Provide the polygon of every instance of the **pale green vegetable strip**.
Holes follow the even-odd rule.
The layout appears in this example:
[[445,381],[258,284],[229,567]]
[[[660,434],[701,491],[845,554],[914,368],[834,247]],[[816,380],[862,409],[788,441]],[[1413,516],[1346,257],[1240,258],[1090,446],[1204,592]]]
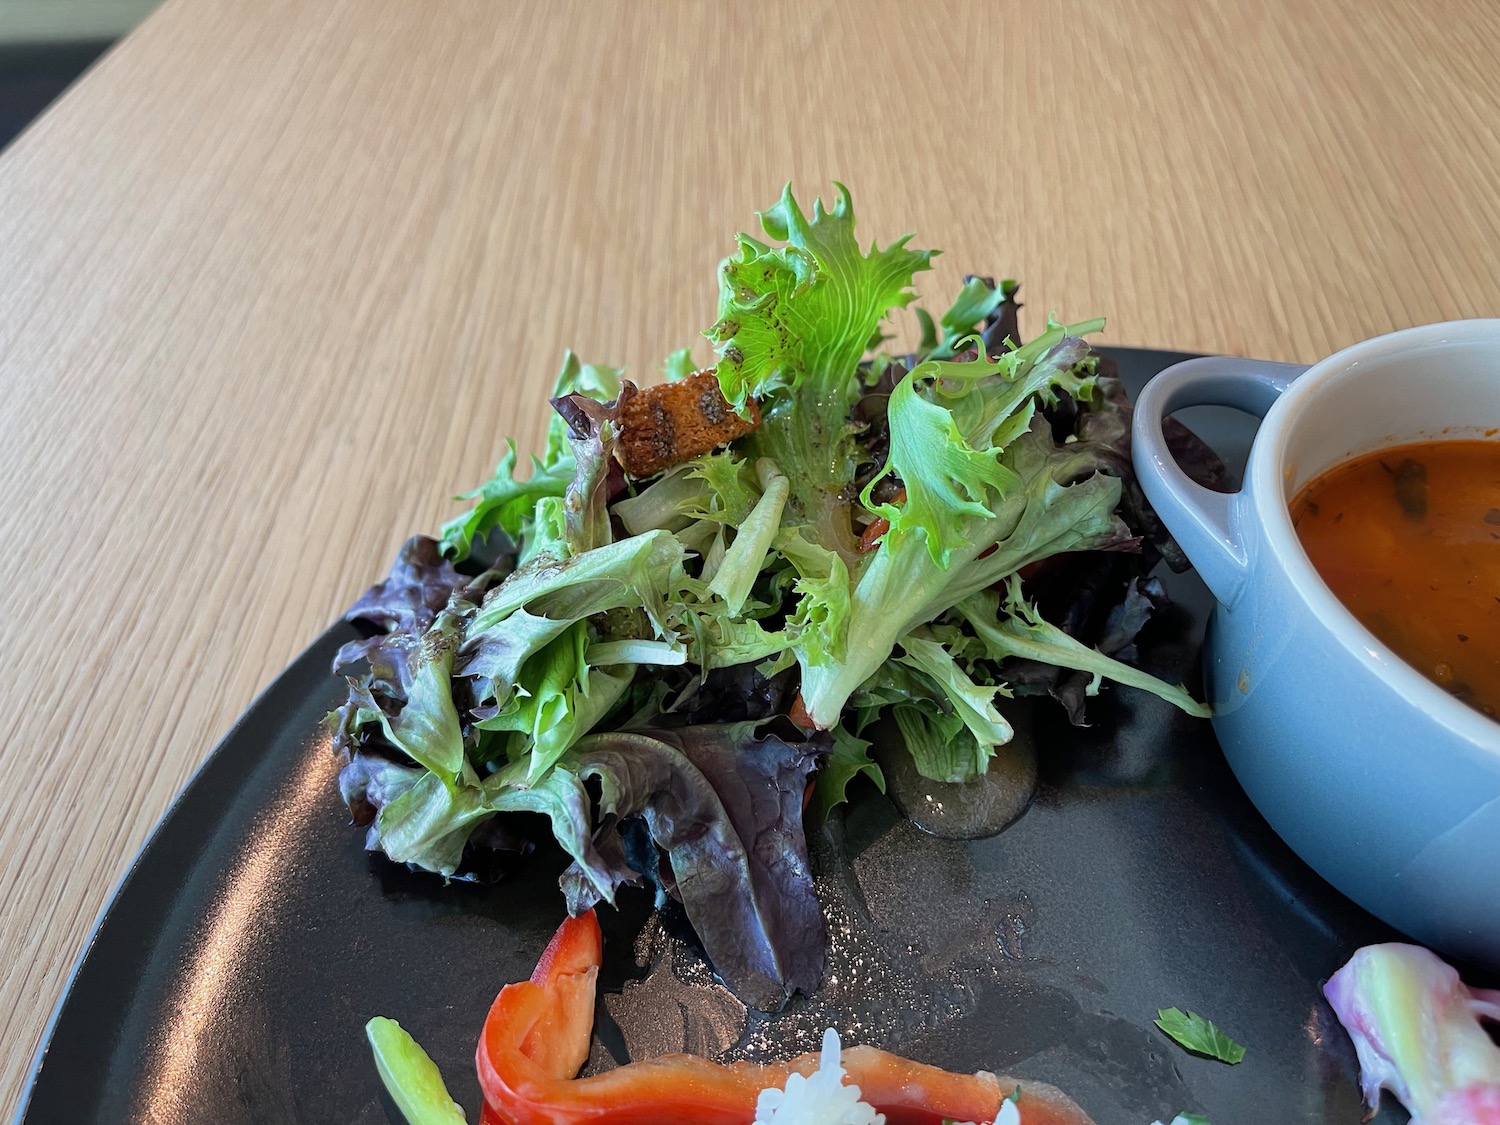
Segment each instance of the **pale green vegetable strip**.
[[600,666],[622,664],[643,664],[669,666],[679,666],[686,663],[687,653],[681,645],[666,641],[624,639],[626,640],[596,642],[588,646],[585,655],[586,663],[591,666]]
[[461,1107],[450,1096],[437,1066],[415,1040],[394,1020],[377,1016],[366,1023],[366,1032],[382,1082],[410,1125],[467,1125],[467,1120]]
[[734,541],[727,550],[709,586],[711,592],[723,598],[732,613],[739,614],[763,565],[773,540],[780,528],[782,514],[789,492],[789,482],[785,476],[778,472],[772,475],[763,494],[737,533]]

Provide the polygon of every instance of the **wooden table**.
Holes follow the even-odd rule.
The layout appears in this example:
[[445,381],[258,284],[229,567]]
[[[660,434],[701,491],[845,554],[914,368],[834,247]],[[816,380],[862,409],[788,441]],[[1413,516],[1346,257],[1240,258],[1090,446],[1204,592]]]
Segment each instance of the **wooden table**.
[[920,287],[940,306],[965,270],[1020,276],[1028,329],[1045,313],[1109,316],[1108,341],[1310,360],[1362,337],[1421,322],[1500,313],[1500,33],[1490,0],[1427,7],[1402,3],[881,3],[513,5],[481,0],[171,0],[0,159],[0,687],[5,703],[0,759],[0,1109],[14,1105],[43,1027],[98,909],[175,793],[254,695],[384,567],[400,540],[454,512],[449,495],[486,477],[507,432],[534,446],[562,348],[649,375],[670,348],[695,341],[714,316],[714,264],[789,178],[809,197],[836,178],[851,186],[866,235],[949,249]]

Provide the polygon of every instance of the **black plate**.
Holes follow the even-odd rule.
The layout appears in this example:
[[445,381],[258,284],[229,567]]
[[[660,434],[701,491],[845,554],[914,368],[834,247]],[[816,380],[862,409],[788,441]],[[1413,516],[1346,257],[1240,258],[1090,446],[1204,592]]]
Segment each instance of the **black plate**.
[[[1106,690],[1084,731],[1043,723],[1043,785],[1033,809],[1001,837],[967,844],[933,839],[913,829],[872,789],[813,843],[834,940],[826,988],[766,1026],[752,1022],[685,947],[656,925],[631,941],[647,910],[639,897],[608,918],[608,978],[593,1066],[665,1049],[787,1051],[809,1049],[827,1020],[853,1041],[875,1042],[957,1070],[992,1069],[1061,1085],[1103,1125],[1142,1125],[1184,1110],[1206,1113],[1215,1124],[1360,1121],[1354,1055],[1318,988],[1358,945],[1394,936],[1297,861],[1247,802],[1213,741],[1211,729],[1134,690]],[[352,629],[335,625],[251,706],[167,814],[105,912],[55,1016],[18,1123],[400,1122],[378,1081],[361,1029],[375,1013],[397,1017],[437,1059],[455,1095],[473,1114],[479,1104],[472,1052],[485,1011],[500,985],[526,976],[563,913],[554,864],[541,862],[499,887],[446,886],[366,856],[334,790],[335,764],[317,724],[342,695],[328,662]],[[1237,1067],[1186,1055],[1151,1025],[1158,1007],[1199,1010],[1248,1047]],[[1186,420],[1230,459],[1243,458],[1254,425],[1240,415],[1199,411]],[[1164,648],[1196,652],[1208,595],[1194,578],[1176,579],[1173,595],[1192,615]],[[1184,355],[1123,349],[1117,354],[1131,388]],[[1379,1121],[1406,1120],[1392,1108]]]

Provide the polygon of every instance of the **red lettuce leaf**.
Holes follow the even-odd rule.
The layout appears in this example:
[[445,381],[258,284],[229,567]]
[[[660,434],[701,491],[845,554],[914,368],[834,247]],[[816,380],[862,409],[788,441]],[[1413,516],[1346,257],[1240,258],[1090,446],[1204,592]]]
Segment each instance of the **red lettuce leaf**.
[[[808,779],[827,748],[827,736],[795,742],[770,732],[761,737],[755,722],[627,731],[585,737],[570,755],[570,768],[600,784],[600,821],[606,838],[625,817],[642,816],[656,845],[666,853],[671,882],[716,971],[734,993],[759,1010],[777,1010],[798,990],[811,994],[822,980],[826,934],[808,862],[801,810]],[[635,881],[623,842],[597,840],[599,853],[615,864],[619,881]],[[573,894],[572,906],[586,908],[586,898]]]

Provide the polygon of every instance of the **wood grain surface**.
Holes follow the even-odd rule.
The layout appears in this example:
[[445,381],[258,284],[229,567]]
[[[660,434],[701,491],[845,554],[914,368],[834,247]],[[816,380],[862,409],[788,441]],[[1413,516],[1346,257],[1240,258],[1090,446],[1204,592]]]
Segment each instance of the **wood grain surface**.
[[99,908],[174,794],[250,700],[384,568],[401,539],[454,513],[449,495],[486,478],[507,433],[534,447],[563,347],[646,374],[712,322],[715,264],[788,178],[809,196],[838,178],[852,188],[864,235],[948,250],[919,287],[940,305],[966,270],[1020,276],[1028,330],[1046,313],[1109,316],[1106,341],[1309,360],[1368,335],[1431,320],[1500,314],[1500,26],[1492,3],[1162,2],[508,4],[486,0],[170,0],[0,158],[0,699],[0,1109],[15,1105],[42,1028]]

